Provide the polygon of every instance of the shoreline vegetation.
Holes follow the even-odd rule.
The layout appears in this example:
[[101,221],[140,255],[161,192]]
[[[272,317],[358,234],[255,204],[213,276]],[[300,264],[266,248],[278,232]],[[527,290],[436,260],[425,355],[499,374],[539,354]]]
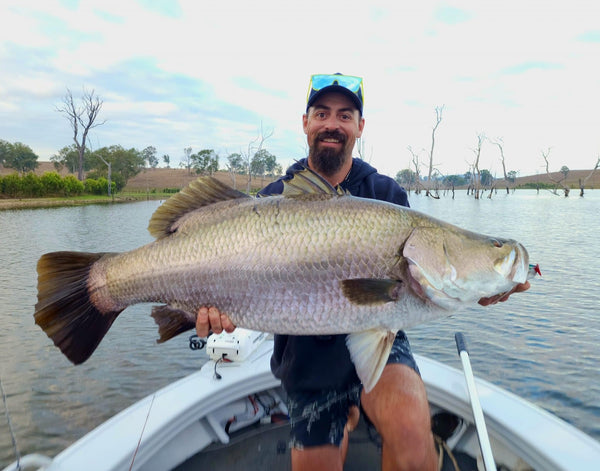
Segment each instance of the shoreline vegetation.
[[[88,194],[73,196],[31,197],[9,197],[0,194],[0,211],[4,210],[72,206],[92,204],[103,204],[126,203],[149,200],[165,200],[199,177],[195,173],[190,173],[185,169],[157,168],[144,170],[128,181],[126,186],[119,192],[112,196]],[[562,177],[558,171],[550,174],[542,174],[519,177],[513,182],[508,184],[511,192],[515,189],[551,189],[555,186],[554,182]],[[224,171],[214,173],[214,177],[225,183],[242,191],[247,191],[247,175],[232,175]],[[563,183],[572,190],[579,190],[581,181],[590,175],[591,170],[571,170]],[[585,190],[592,190],[600,187],[600,171],[596,171],[585,183]],[[269,177],[262,178],[252,176],[251,192],[255,192],[273,180]],[[39,166],[34,173],[39,176],[47,172],[56,172],[51,162],[39,162]],[[493,190],[501,194],[506,191],[507,183],[500,179],[495,182]],[[0,168],[0,178],[14,173],[13,169]],[[439,189],[440,194],[449,189],[441,185]],[[64,177],[71,174],[63,170],[60,175]],[[458,190],[467,189],[467,186],[454,188]],[[573,191],[573,196],[578,195],[579,191]],[[406,189],[411,193],[415,190],[411,188]],[[559,186],[558,191],[562,195],[562,190]],[[490,188],[484,188],[487,193]]]

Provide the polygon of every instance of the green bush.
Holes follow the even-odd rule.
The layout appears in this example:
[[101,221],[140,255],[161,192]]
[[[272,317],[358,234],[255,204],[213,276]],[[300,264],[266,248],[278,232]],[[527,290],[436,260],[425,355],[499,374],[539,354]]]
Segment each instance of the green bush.
[[22,179],[22,187],[23,195],[27,197],[40,197],[44,196],[44,189],[40,177],[30,172],[25,175]]
[[10,197],[16,198],[22,195],[22,179],[17,173],[13,173],[8,175],[3,178],[2,183],[2,193]]
[[98,182],[96,179],[92,178],[86,178],[84,181],[84,189],[85,193],[90,194],[97,194],[98,188]]
[[68,175],[63,179],[64,187],[64,192],[65,196],[70,196],[81,195],[84,191],[84,184],[80,181],[73,175]]
[[62,177],[56,172],[45,172],[40,178],[43,190],[45,196],[56,196],[64,194],[64,181]]
[[[84,183],[84,188],[86,193],[98,195],[108,195],[108,180],[102,176],[97,179],[91,178],[87,178]],[[115,182],[111,182],[111,192],[113,195],[116,190],[116,186]]]

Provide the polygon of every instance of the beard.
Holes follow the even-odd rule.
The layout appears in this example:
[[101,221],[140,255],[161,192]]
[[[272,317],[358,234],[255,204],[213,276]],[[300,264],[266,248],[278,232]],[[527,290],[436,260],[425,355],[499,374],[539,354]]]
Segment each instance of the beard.
[[[312,145],[309,150],[309,160],[315,171],[325,177],[332,177],[340,170],[351,155],[347,150],[346,136],[341,133],[335,132],[324,132],[317,135]],[[333,149],[329,147],[321,148],[319,144],[320,140],[326,138],[334,138],[339,140],[343,144],[340,150]]]

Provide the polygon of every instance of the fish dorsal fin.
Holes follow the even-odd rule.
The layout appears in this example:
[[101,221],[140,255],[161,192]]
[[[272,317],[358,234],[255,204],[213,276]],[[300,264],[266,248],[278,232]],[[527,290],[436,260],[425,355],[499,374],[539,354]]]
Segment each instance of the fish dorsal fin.
[[284,180],[283,184],[284,186],[282,194],[286,197],[300,197],[317,194],[320,195],[341,196],[347,194],[339,185],[335,188],[321,176],[309,168],[305,167],[302,171],[296,172],[290,180]]
[[150,234],[156,238],[161,238],[169,235],[174,232],[173,227],[174,223],[180,219],[184,215],[201,208],[218,202],[237,199],[247,199],[251,197],[227,185],[212,177],[201,177],[191,183],[180,192],[172,196],[155,211],[150,220],[148,228]]

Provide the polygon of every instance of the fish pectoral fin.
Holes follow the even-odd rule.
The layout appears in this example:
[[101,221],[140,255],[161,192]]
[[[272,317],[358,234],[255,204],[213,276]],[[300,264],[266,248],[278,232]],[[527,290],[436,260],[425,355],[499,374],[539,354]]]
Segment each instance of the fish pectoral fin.
[[377,305],[395,301],[399,299],[402,283],[400,280],[386,279],[378,279],[359,278],[355,279],[347,279],[341,281],[341,287],[344,295],[351,303],[359,305]]
[[176,306],[164,305],[153,307],[151,314],[159,328],[159,338],[156,343],[162,343],[186,331],[194,328],[196,324],[196,315]]
[[346,343],[359,378],[362,382],[366,392],[370,392],[378,381],[386,364],[396,335],[396,333],[391,331],[378,329],[370,329],[370,330],[349,334],[346,339]]

